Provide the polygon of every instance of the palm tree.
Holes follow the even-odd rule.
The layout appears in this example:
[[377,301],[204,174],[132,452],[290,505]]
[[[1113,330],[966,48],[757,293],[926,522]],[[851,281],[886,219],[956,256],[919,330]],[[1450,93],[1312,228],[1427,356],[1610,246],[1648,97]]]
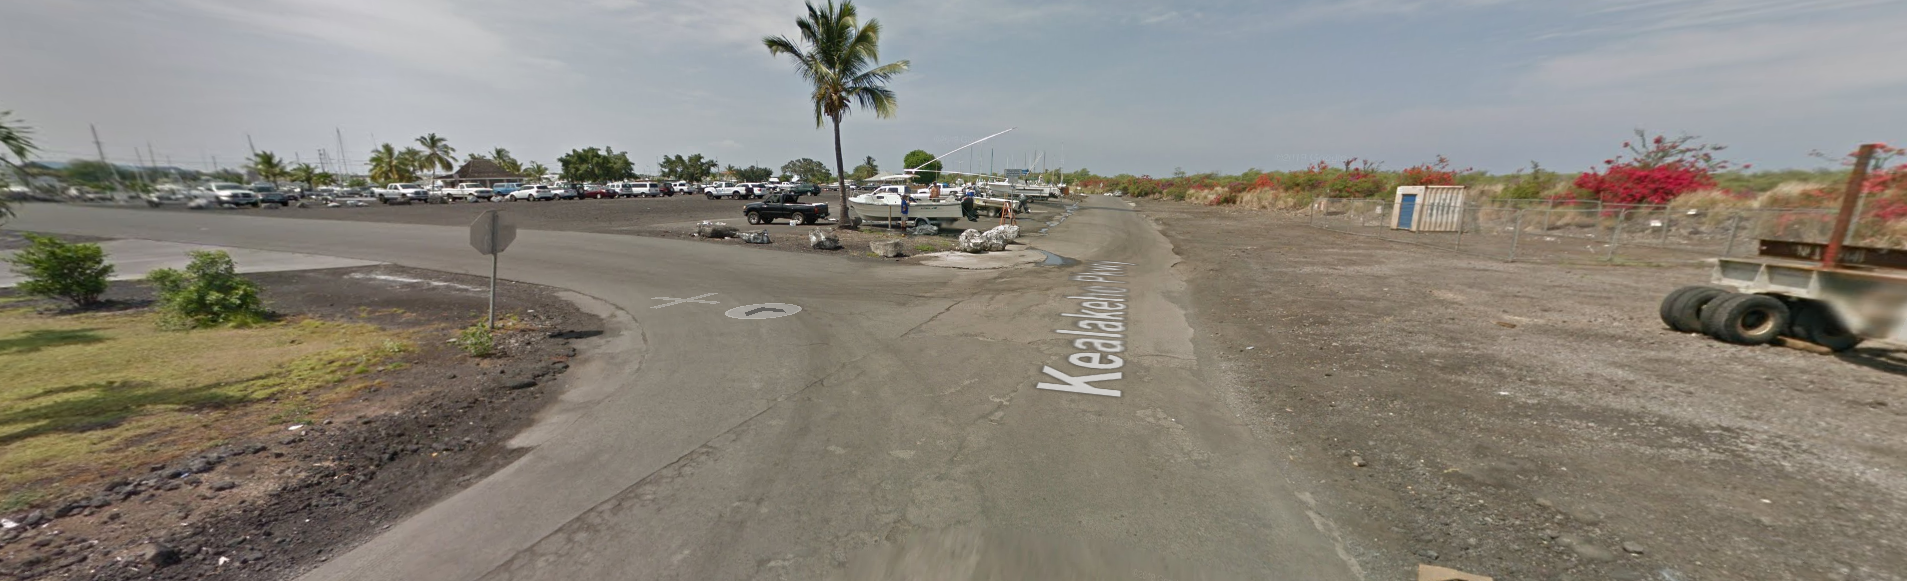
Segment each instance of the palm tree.
[[491,152],[490,159],[507,172],[512,174],[521,175],[522,167],[520,163],[512,157],[509,151],[505,148],[497,147]]
[[399,182],[405,180],[406,171],[401,167],[402,160],[400,160],[398,151],[388,142],[373,150],[369,160],[369,177],[378,184],[385,184]]
[[786,37],[765,37],[762,41],[771,55],[789,55],[796,58],[796,71],[815,88],[812,93],[817,128],[822,126],[824,118],[832,122],[837,166],[845,220],[848,194],[840,133],[840,121],[856,104],[865,109],[873,109],[878,118],[893,117],[896,104],[896,95],[884,85],[893,77],[907,70],[910,62],[905,60],[878,66],[880,28],[878,20],[870,19],[864,26],[859,23],[856,10],[851,0],[844,0],[838,6],[830,0],[824,7],[818,7],[811,2],[806,3],[808,15],[795,21],[800,33],[799,43]]
[[321,173],[317,168],[310,164],[305,163],[301,163],[289,169],[287,173],[287,178],[291,181],[304,184],[308,190],[315,189],[318,181],[318,177]]
[[415,148],[407,147],[397,153],[398,167],[404,177],[402,181],[416,181],[420,172],[429,170],[433,166],[426,151]]
[[[23,123],[9,120],[12,111],[0,111],[0,154],[11,154],[7,155],[0,155],[0,162],[8,166],[22,186],[31,187],[31,182],[23,168],[29,155],[37,149],[31,137],[32,130]],[[15,215],[11,205],[5,198],[0,198],[0,222]]]
[[285,177],[287,172],[284,162],[273,153],[268,151],[260,151],[254,153],[248,160],[247,169],[255,174],[262,180],[269,182],[276,186],[279,180]]
[[549,172],[548,168],[539,162],[532,162],[521,166],[519,174],[531,180],[539,180]]
[[433,133],[416,138],[417,143],[423,147],[423,164],[417,169],[422,170],[439,169],[445,172],[454,171],[456,162],[455,149],[448,145],[447,140]]

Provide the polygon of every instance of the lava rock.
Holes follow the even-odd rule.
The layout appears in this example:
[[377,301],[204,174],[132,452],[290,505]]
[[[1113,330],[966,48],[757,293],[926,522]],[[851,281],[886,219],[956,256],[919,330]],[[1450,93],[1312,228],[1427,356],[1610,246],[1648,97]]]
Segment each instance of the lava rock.
[[835,233],[834,229],[818,229],[810,232],[809,241],[811,248],[825,250],[837,250],[843,248],[839,238]]
[[720,239],[733,237],[738,234],[738,229],[723,223],[716,223],[704,222],[697,225],[696,236],[703,238]]
[[1621,548],[1626,552],[1633,554],[1644,554],[1646,551],[1645,547],[1633,541],[1626,541],[1621,544]]
[[889,258],[899,257],[904,256],[903,241],[899,240],[879,240],[870,242],[870,251],[879,256]]
[[232,481],[226,480],[228,481],[221,481],[213,483],[210,487],[211,490],[216,491],[221,491],[230,490],[235,488],[239,485]]
[[740,238],[743,242],[753,244],[770,244],[771,240],[769,235],[766,230],[758,230],[741,233]]

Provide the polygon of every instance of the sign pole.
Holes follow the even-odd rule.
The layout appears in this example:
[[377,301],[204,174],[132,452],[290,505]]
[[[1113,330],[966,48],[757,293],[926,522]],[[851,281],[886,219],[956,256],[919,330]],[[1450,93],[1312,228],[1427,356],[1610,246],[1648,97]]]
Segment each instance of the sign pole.
[[497,281],[499,254],[492,254],[492,268],[489,301],[488,328],[494,332],[496,322],[495,311],[497,287]]

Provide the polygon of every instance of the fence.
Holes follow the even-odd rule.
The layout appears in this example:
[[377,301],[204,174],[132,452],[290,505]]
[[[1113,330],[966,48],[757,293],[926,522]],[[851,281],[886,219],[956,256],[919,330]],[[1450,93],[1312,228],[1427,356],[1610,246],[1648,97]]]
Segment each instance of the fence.
[[[1565,262],[1610,261],[1684,261],[1719,256],[1751,256],[1757,253],[1757,240],[1763,238],[1812,242],[1826,242],[1836,213],[1827,209],[1696,209],[1655,206],[1555,202],[1546,200],[1496,200],[1450,204],[1427,203],[1419,216],[1455,216],[1455,229],[1442,219],[1445,231],[1431,232],[1394,229],[1392,200],[1328,198],[1316,200],[1307,211],[1307,223],[1314,227],[1511,261]],[[1884,225],[1867,219],[1856,225],[1851,243],[1860,244],[1862,238],[1885,237]]]

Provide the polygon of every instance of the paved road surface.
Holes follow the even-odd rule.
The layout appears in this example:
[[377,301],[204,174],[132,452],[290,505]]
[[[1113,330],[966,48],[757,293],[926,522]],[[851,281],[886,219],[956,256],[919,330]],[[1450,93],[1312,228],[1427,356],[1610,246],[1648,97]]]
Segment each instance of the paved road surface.
[[[1309,512],[1278,451],[1240,425],[1197,363],[1171,248],[1145,218],[1117,199],[1095,197],[1050,237],[1032,239],[1035,246],[1083,262],[1066,266],[971,272],[630,236],[525,230],[503,259],[503,277],[566,288],[597,298],[621,329],[577,361],[561,401],[517,441],[535,448],[519,461],[308,573],[309,580],[986,578],[1061,579],[1358,579],[1326,522]],[[468,248],[463,228],[28,205],[10,228],[311,253],[475,274],[487,272],[488,261]],[[1113,359],[1088,352],[1120,347],[1120,378],[1095,380],[1090,387],[1120,391],[1119,398],[1037,388],[1047,366],[1076,378],[1096,374],[1075,361],[1109,367]],[[1126,290],[1121,331],[1090,336],[1054,332],[1109,313],[1070,296]],[[721,314],[736,306],[773,302],[800,305],[795,316],[737,321]],[[705,294],[718,304],[655,305]],[[1077,339],[1124,341],[1081,348]]]

